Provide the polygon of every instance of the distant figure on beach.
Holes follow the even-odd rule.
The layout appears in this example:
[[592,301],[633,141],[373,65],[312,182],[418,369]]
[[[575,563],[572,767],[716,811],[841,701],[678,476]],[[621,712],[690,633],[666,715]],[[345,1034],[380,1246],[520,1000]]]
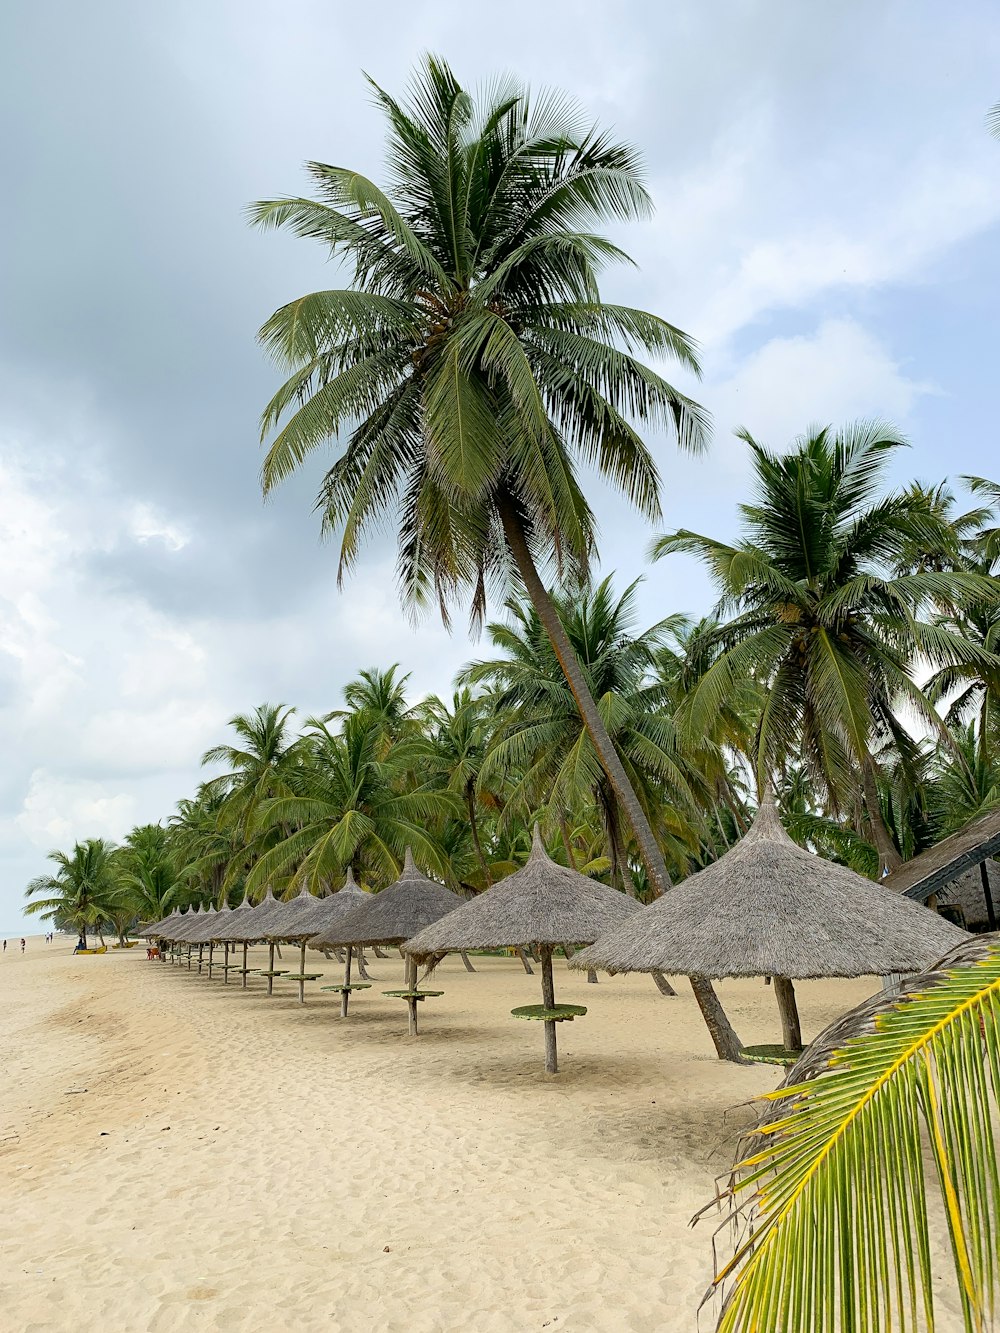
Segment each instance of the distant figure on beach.
[[26,940],[22,937],[20,941],[22,955],[25,951],[26,945]]
[[6,952],[7,944],[7,942],[5,938],[3,941],[3,952]]

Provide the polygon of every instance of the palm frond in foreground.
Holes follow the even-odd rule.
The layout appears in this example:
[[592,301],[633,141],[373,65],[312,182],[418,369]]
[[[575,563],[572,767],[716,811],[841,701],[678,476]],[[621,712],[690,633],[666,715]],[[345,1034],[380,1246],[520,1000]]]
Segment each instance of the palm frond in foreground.
[[[993,1327],[1000,1249],[1000,1199],[998,1101],[1000,1090],[1000,935],[964,940],[933,971],[912,977],[893,998],[880,994],[830,1027],[792,1069],[750,1139],[751,1150],[736,1165],[721,1201],[729,1205],[734,1244],[728,1262],[718,1264],[711,1291],[724,1297],[718,1329],[731,1333],[861,1333],[934,1328],[934,1285],[955,1283],[966,1329],[978,1332]],[[951,1246],[934,1245],[936,1222],[936,1217]]]

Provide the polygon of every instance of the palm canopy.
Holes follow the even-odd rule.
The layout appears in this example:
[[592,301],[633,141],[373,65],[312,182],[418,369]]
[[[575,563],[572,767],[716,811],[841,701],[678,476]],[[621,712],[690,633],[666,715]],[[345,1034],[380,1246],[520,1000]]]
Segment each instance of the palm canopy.
[[[558,814],[596,799],[608,839],[608,854],[615,873],[630,890],[622,814],[538,613],[520,599],[507,602],[508,621],[489,624],[491,640],[504,656],[472,663],[459,679],[488,688],[497,723],[482,771],[483,782],[497,782],[503,773],[518,775],[507,800],[507,813],[546,804]],[[690,848],[697,796],[706,795],[705,774],[680,751],[664,692],[654,675],[658,654],[669,633],[681,629],[682,617],[671,616],[644,630],[635,631],[637,579],[616,597],[610,576],[592,588],[552,597],[561,621],[632,786],[661,839],[675,850],[674,862],[682,865]]]
[[97,926],[110,918],[117,905],[120,889],[115,863],[115,845],[106,839],[92,838],[75,844],[71,853],[54,850],[47,855],[56,867],[55,873],[37,876],[27,886],[25,912],[74,926],[85,940],[88,926]]
[[263,802],[256,816],[256,832],[274,832],[279,839],[258,858],[247,878],[247,892],[256,898],[268,882],[300,873],[313,887],[352,866],[357,878],[384,885],[397,877],[406,847],[412,844],[430,867],[446,875],[447,863],[431,829],[435,822],[459,808],[454,797],[427,784],[413,787],[401,777],[429,762],[432,748],[422,737],[402,738],[386,754],[380,724],[365,711],[347,716],[340,734],[333,734],[321,720],[311,719],[302,743],[306,759],[296,777],[292,793]]
[[702,409],[642,362],[641,355],[673,359],[697,373],[694,344],[682,331],[650,313],[601,301],[598,279],[603,266],[628,257],[594,228],[650,213],[638,152],[588,124],[572,101],[551,92],[534,97],[512,80],[497,81],[474,100],[443,61],[428,56],[403,102],[372,83],[375,102],[387,118],[389,179],[385,191],[356,171],[312,161],[307,166],[316,196],[261,201],[249,210],[253,222],[318,240],[347,266],[351,287],[309,294],[277,310],[261,329],[261,341],[290,374],[262,414],[263,438],[275,431],[261,473],[266,492],[287,477],[320,445],[345,431],[340,455],[326,475],[319,501],[326,528],[341,534],[340,576],[353,565],[364,537],[395,513],[401,589],[412,606],[436,597],[443,615],[459,593],[472,589],[472,615],[482,617],[488,583],[505,583],[509,558],[503,535],[514,522],[536,556],[578,572],[586,567],[594,542],[594,520],[577,478],[580,464],[595,466],[647,517],[659,515],[657,465],[632,423],[642,421],[668,428],[684,448],[702,447],[708,422]]
[[919,491],[880,494],[887,460],[905,441],[891,426],[868,420],[834,431],[826,427],[796,440],[791,453],[776,454],[740,431],[750,449],[758,490],[756,503],[740,506],[746,536],[734,545],[684,530],[660,538],[652,548],[655,558],[676,551],[693,552],[706,563],[721,591],[719,614],[733,616],[716,631],[722,651],[688,696],[687,721],[695,734],[709,731],[727,702],[751,676],[767,687],[756,739],[759,783],[784,764],[786,757],[801,754],[826,786],[831,805],[856,788],[858,771],[871,776],[873,747],[878,737],[889,736],[905,751],[907,736],[893,709],[895,700],[905,699],[935,728],[941,724],[911,675],[920,659],[934,666],[993,663],[992,655],[953,630],[924,618],[929,606],[997,599],[997,589],[982,575],[964,570],[895,572],[915,542],[941,551],[957,540],[949,525]]

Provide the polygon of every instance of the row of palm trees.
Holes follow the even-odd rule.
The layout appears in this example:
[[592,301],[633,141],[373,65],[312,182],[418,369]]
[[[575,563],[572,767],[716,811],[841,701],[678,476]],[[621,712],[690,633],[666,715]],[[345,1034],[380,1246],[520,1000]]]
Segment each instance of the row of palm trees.
[[[869,425],[813,434],[779,457],[751,441],[758,494],[742,508],[745,529],[735,544],[683,531],[657,540],[654,555],[692,549],[708,563],[720,593],[716,617],[695,622],[677,613],[639,628],[636,581],[617,593],[611,578],[549,594],[560,624],[670,876],[676,880],[714,859],[746,829],[761,784],[773,780],[791,831],[823,852],[873,876],[920,851],[1000,800],[1000,660],[994,652],[1000,619],[1000,586],[992,575],[1000,555],[1000,487],[974,478],[971,488],[989,503],[961,512],[946,487],[885,489],[884,464],[901,442],[888,428]],[[492,651],[461,670],[451,697],[410,698],[399,666],[362,671],[344,690],[343,706],[297,726],[294,708],[268,704],[231,719],[232,738],[205,753],[203,763],[222,770],[181,803],[166,825],[134,829],[120,849],[94,839],[53,855],[58,871],[29,885],[30,910],[53,911],[83,927],[160,916],[174,904],[260,898],[268,884],[284,893],[304,877],[311,885],[339,884],[348,868],[375,889],[395,879],[407,844],[428,869],[467,894],[480,892],[521,863],[538,819],[557,859],[645,899],[654,894],[634,829],[600,758],[540,614],[526,599],[510,598],[503,616],[486,627]]]

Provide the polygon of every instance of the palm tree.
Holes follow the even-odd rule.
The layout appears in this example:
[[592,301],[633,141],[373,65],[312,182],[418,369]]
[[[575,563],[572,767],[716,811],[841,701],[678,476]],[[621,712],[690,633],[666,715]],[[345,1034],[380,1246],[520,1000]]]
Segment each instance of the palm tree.
[[875,750],[884,739],[906,754],[909,738],[894,709],[896,699],[906,700],[932,728],[941,728],[940,720],[911,675],[919,659],[941,666],[1000,667],[1000,659],[948,627],[920,618],[931,604],[961,607],[982,599],[996,603],[997,590],[990,580],[974,572],[929,570],[899,574],[894,570],[918,539],[939,550],[954,539],[948,524],[914,492],[879,495],[887,459],[904,441],[894,429],[879,422],[859,422],[834,432],[827,428],[799,438],[790,454],[776,455],[740,431],[751,451],[758,493],[754,504],[740,506],[747,536],[734,545],[685,530],[662,537],[653,546],[655,559],[674,551],[693,552],[707,564],[722,592],[719,614],[736,613],[715,635],[720,654],[689,696],[688,723],[694,735],[708,733],[724,705],[750,676],[767,688],[755,742],[758,785],[761,789],[791,756],[801,755],[824,785],[832,812],[861,788],[865,821],[885,869],[901,860],[880,808]]
[[995,1111],[1000,1092],[1000,952],[995,935],[960,943],[933,971],[907,979],[900,995],[881,993],[842,1018],[817,1039],[770,1100],[722,1199],[729,1204],[735,1246],[717,1270],[712,1289],[724,1295],[719,1333],[821,1333],[932,1329],[942,1275],[953,1279],[966,1329],[982,1333],[993,1327],[1000,1266],[1000,1138]]
[[[435,763],[445,782],[446,788],[459,796],[463,803],[468,822],[469,834],[485,889],[493,884],[493,874],[480,837],[479,804],[481,798],[480,779],[491,733],[489,701],[466,688],[455,691],[450,706],[434,695],[424,701],[421,711],[433,747]],[[494,807],[498,804],[496,797],[491,796]]]
[[[461,673],[460,680],[489,689],[497,725],[482,772],[485,782],[504,772],[520,775],[508,796],[507,811],[545,804],[559,816],[593,800],[603,822],[613,882],[634,895],[624,822],[618,797],[599,761],[544,627],[533,607],[514,599],[507,602],[508,621],[489,624],[490,637],[505,656],[473,663]],[[662,690],[652,676],[658,649],[677,618],[669,618],[639,633],[634,631],[636,580],[616,599],[608,577],[593,589],[552,598],[589,691],[593,695],[646,817],[683,872],[687,855],[698,840],[693,832],[700,820],[696,798],[708,795],[702,776],[679,751]]]
[[[687,449],[701,449],[706,441],[707,416],[699,406],[638,359],[637,354],[671,358],[697,374],[695,345],[682,331],[648,312],[602,302],[598,282],[601,267],[628,257],[592,227],[649,215],[651,207],[636,150],[588,124],[571,101],[551,93],[535,99],[511,80],[492,85],[478,106],[442,61],[430,56],[416,77],[407,105],[371,85],[389,124],[389,191],[355,171],[316,162],[308,166],[318,197],[259,201],[249,212],[254,223],[318,240],[352,268],[352,287],[307,295],[277,310],[261,329],[261,340],[290,374],[263,412],[262,436],[276,430],[261,471],[265,494],[302,465],[306,456],[345,429],[347,440],[325,479],[319,501],[328,530],[340,532],[340,578],[355,564],[363,539],[397,511],[398,570],[403,599],[416,608],[434,598],[447,621],[450,604],[468,593],[475,624],[484,616],[488,586],[505,584],[515,569],[549,635],[602,765],[635,834],[652,883],[660,893],[670,884],[662,856],[546,591],[538,564],[582,577],[595,550],[594,522],[577,476],[580,464],[595,466],[650,521],[659,514],[659,473],[632,420],[664,427]],[[696,983],[719,1045],[734,1059],[739,1047],[708,985]]]
[[115,854],[115,869],[122,897],[130,912],[130,918],[148,922],[159,920],[185,897],[168,831],[158,823],[134,827]]
[[446,877],[448,866],[432,827],[460,808],[453,796],[426,783],[416,787],[399,781],[400,773],[429,765],[432,750],[424,737],[403,738],[384,754],[381,726],[366,711],[347,716],[341,734],[333,734],[324,720],[311,719],[303,739],[304,763],[295,776],[293,792],[261,803],[253,830],[283,834],[261,855],[247,877],[247,891],[255,895],[269,880],[301,873],[314,885],[340,876],[349,865],[358,879],[383,886],[399,874],[406,846],[411,844],[425,864]]
[[47,855],[57,868],[54,874],[36,876],[27,886],[25,895],[29,900],[24,912],[70,925],[78,930],[85,947],[89,926],[99,931],[102,923],[110,918],[119,888],[114,859],[115,845],[105,839],[92,838],[75,844],[71,853],[54,850]]
[[256,708],[252,714],[238,714],[229,719],[229,725],[236,733],[239,745],[222,744],[211,748],[202,757],[202,765],[223,763],[231,770],[206,783],[208,789],[225,796],[225,818],[246,837],[260,802],[287,790],[287,775],[296,762],[298,739],[290,735],[293,708],[265,703]]

